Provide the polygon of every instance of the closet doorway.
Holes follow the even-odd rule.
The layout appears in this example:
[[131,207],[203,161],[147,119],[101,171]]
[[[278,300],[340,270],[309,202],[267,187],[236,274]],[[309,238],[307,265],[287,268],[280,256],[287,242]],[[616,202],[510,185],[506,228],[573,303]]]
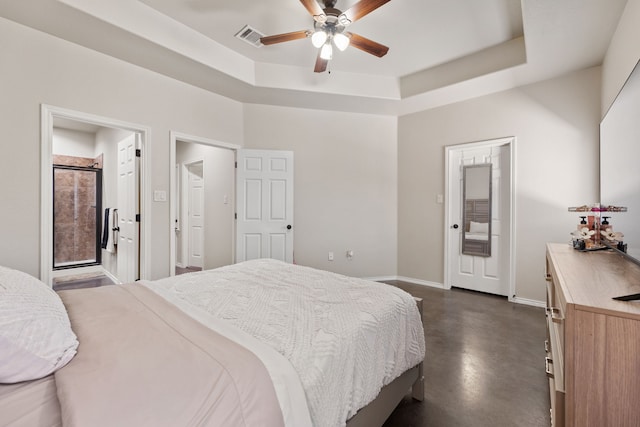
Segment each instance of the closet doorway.
[[[148,277],[148,249],[149,224],[143,220],[150,207],[145,197],[148,180],[145,176],[148,158],[144,155],[147,136],[150,131],[146,127],[103,117],[42,104],[41,109],[41,279],[51,287],[54,277],[85,276],[104,274],[113,282],[120,283]],[[121,225],[113,220],[118,209],[118,162],[118,143],[127,139],[135,141],[133,153],[136,166],[136,188],[126,189],[128,193],[135,194],[135,207],[138,221],[135,225],[136,242],[134,251],[127,255],[135,261],[135,271],[129,276],[120,278],[118,271],[118,237],[116,230]]]

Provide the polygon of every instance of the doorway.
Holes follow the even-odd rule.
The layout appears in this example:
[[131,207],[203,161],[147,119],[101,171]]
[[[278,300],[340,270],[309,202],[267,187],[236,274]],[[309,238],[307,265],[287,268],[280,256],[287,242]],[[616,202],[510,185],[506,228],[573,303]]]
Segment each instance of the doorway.
[[170,137],[171,151],[171,181],[170,204],[172,225],[170,247],[172,265],[170,275],[180,274],[203,269],[210,269],[234,263],[235,245],[235,166],[236,152],[241,148],[236,145],[194,136],[173,132]]
[[[513,167],[514,163],[515,138],[511,137],[446,147],[446,184],[447,203],[445,209],[445,288],[457,287],[477,291],[515,298],[515,246],[514,242],[515,192]],[[479,193],[477,179],[464,179],[476,177],[482,167],[490,169],[486,175],[488,191]]]
[[[54,195],[52,189],[54,185],[54,176],[52,172],[54,163],[53,146],[55,129],[65,128],[80,129],[90,133],[104,132],[102,142],[111,139],[116,142],[121,140],[123,135],[134,135],[139,144],[140,150],[135,154],[141,154],[136,162],[139,166],[139,191],[141,203],[138,211],[140,222],[140,244],[136,243],[135,256],[139,261],[139,268],[136,272],[136,278],[147,278],[149,265],[148,254],[149,223],[142,220],[150,210],[149,202],[145,196],[148,192],[147,186],[149,181],[146,175],[148,169],[148,156],[144,155],[149,128],[143,126],[53,106],[41,104],[41,236],[41,265],[40,272],[41,280],[51,286],[54,277],[66,273],[54,268]],[[104,270],[116,271],[116,265],[108,267],[104,264],[109,262],[102,247],[102,239],[96,236],[96,240],[100,242],[102,253],[102,264],[88,267],[77,267],[73,269],[74,274],[93,274],[97,271],[107,272],[111,280],[119,282],[116,273],[111,274]],[[105,175],[103,175],[101,203],[107,197],[104,191],[107,185]],[[101,211],[95,203],[96,219],[99,215],[105,226]],[[117,204],[115,200],[106,206]],[[111,164],[115,167],[116,162],[114,159]],[[114,187],[117,179],[114,173]]]

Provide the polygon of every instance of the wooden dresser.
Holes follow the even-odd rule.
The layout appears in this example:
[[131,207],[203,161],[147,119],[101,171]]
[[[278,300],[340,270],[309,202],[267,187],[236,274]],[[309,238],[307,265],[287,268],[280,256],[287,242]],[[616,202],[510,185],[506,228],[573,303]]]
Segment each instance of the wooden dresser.
[[640,301],[632,302],[615,301],[612,297],[640,292],[640,267],[620,254],[609,251],[582,252],[575,250],[567,244],[547,244],[547,315],[546,367],[550,388],[552,425],[558,427],[609,427],[640,426]]

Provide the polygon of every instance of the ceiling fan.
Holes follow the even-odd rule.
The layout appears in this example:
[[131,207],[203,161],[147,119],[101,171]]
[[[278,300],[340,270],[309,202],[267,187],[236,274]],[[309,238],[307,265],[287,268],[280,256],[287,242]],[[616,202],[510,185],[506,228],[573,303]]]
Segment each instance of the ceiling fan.
[[349,45],[381,58],[388,52],[389,48],[359,35],[345,30],[349,25],[380,7],[391,0],[361,0],[343,12],[334,7],[337,0],[318,0],[323,2],[324,8],[315,0],[299,0],[304,6],[314,19],[314,30],[304,30],[264,37],[260,38],[261,44],[268,45],[311,37],[313,45],[319,49],[314,69],[318,73],[326,71],[328,62],[333,56],[333,45],[343,52]]

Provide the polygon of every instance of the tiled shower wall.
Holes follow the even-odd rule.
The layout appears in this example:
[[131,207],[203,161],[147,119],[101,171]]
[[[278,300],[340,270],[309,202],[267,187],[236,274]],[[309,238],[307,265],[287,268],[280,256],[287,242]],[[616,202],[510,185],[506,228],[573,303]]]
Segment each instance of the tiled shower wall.
[[[54,182],[55,186],[54,201],[54,267],[82,263],[96,262],[96,172],[62,169],[54,169]],[[66,156],[54,156],[54,164],[58,165],[79,166],[86,167],[96,163],[95,169],[101,168],[101,156],[97,159]]]

